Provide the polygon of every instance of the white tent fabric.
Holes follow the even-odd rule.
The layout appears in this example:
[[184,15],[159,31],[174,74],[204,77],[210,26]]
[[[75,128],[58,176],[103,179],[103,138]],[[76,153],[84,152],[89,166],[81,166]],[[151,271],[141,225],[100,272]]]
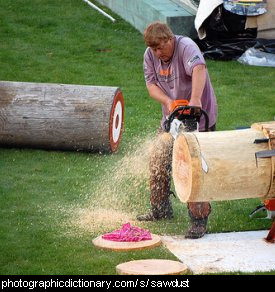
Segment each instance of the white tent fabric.
[[214,9],[223,3],[223,0],[201,0],[198,8],[195,20],[195,28],[197,31],[200,40],[206,37],[206,33],[204,28],[202,26],[203,22],[207,19],[208,16],[210,16]]
[[[246,23],[246,28],[250,28],[257,27],[258,34],[256,38],[275,39],[275,0],[267,0],[267,12],[261,15],[257,16],[248,16]],[[216,7],[223,4],[223,0],[201,0],[199,5],[195,19],[195,28],[197,31],[199,39],[203,39],[207,36],[204,28],[202,25],[205,20],[209,17]]]

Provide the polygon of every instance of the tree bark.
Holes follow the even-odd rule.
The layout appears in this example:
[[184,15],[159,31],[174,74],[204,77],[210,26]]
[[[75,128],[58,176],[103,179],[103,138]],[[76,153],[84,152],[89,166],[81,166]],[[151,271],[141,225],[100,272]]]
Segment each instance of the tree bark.
[[104,87],[98,86],[74,85],[18,82],[0,81],[0,145],[22,147],[29,147],[68,150],[79,150],[112,152],[117,150],[121,138],[124,116],[124,103],[122,93],[118,87]]

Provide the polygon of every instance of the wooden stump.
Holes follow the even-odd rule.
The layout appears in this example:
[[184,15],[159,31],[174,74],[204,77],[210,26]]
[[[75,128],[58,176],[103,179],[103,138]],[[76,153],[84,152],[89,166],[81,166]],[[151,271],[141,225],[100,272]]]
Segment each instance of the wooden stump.
[[160,236],[153,234],[152,235],[152,239],[150,240],[145,240],[137,242],[121,242],[108,240],[104,239],[100,236],[94,239],[93,240],[92,242],[97,248],[110,250],[115,251],[130,251],[148,249],[156,247],[160,245],[161,245],[161,240]]
[[124,117],[124,102],[122,93],[118,87],[110,87],[38,83],[14,82],[0,81],[0,145],[68,150],[80,150],[110,152],[116,151],[119,145],[121,139]]
[[[272,142],[271,135],[274,132],[270,129],[268,134],[259,127],[254,126],[249,129],[232,131],[222,131],[202,133],[184,133],[178,136],[174,144],[173,155],[173,176],[176,192],[182,202],[191,202],[229,200],[251,198],[270,198],[275,197],[274,176],[275,161],[274,158],[259,158],[256,162],[255,152],[270,150]],[[262,143],[253,143],[257,139],[264,139],[270,140]],[[270,128],[275,130],[275,122],[268,124]]]
[[144,260],[139,260],[131,261],[117,265],[116,270],[119,275],[185,275],[188,271],[188,267],[184,264],[180,262],[176,261],[159,259],[146,259]]

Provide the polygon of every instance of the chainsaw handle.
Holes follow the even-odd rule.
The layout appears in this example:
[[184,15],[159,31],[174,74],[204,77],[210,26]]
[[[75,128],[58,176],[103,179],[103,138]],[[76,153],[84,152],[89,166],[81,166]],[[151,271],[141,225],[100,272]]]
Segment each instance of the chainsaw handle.
[[[201,107],[195,106],[179,106],[170,114],[168,118],[164,123],[164,128],[166,132],[169,132],[170,130],[171,124],[173,120],[176,116],[180,114],[183,115],[188,119],[195,117],[197,120],[199,122],[202,115],[204,115],[205,119],[205,132],[207,132],[209,128],[209,118],[207,112],[202,109]],[[184,114],[184,111],[187,111],[190,110],[189,114]]]
[[204,116],[205,120],[205,132],[208,132],[209,128],[209,117],[207,113],[207,112],[202,109],[201,108],[201,112]]

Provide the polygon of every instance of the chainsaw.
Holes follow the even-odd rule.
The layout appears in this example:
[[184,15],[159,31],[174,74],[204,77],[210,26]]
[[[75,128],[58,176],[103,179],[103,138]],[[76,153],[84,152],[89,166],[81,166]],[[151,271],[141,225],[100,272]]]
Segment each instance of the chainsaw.
[[263,203],[255,208],[249,215],[250,218],[252,218],[255,214],[260,212],[262,211],[266,211],[267,216],[262,218],[265,219],[270,219],[275,221],[275,199],[271,200],[266,199]]
[[205,131],[208,131],[209,125],[209,121],[208,114],[201,108],[197,106],[189,106],[187,100],[174,100],[171,106],[171,113],[166,119],[163,125],[166,132],[171,134],[175,140],[180,132],[195,132],[199,130],[199,124],[201,116],[203,115],[205,119]]
[[267,211],[267,216],[262,219],[271,219],[273,223],[272,222],[272,226],[265,240],[272,243],[275,243],[275,200],[274,198],[272,199],[268,199],[264,200],[263,204],[259,205],[255,210],[251,212],[249,216],[250,218],[254,216],[257,213],[261,211]]

